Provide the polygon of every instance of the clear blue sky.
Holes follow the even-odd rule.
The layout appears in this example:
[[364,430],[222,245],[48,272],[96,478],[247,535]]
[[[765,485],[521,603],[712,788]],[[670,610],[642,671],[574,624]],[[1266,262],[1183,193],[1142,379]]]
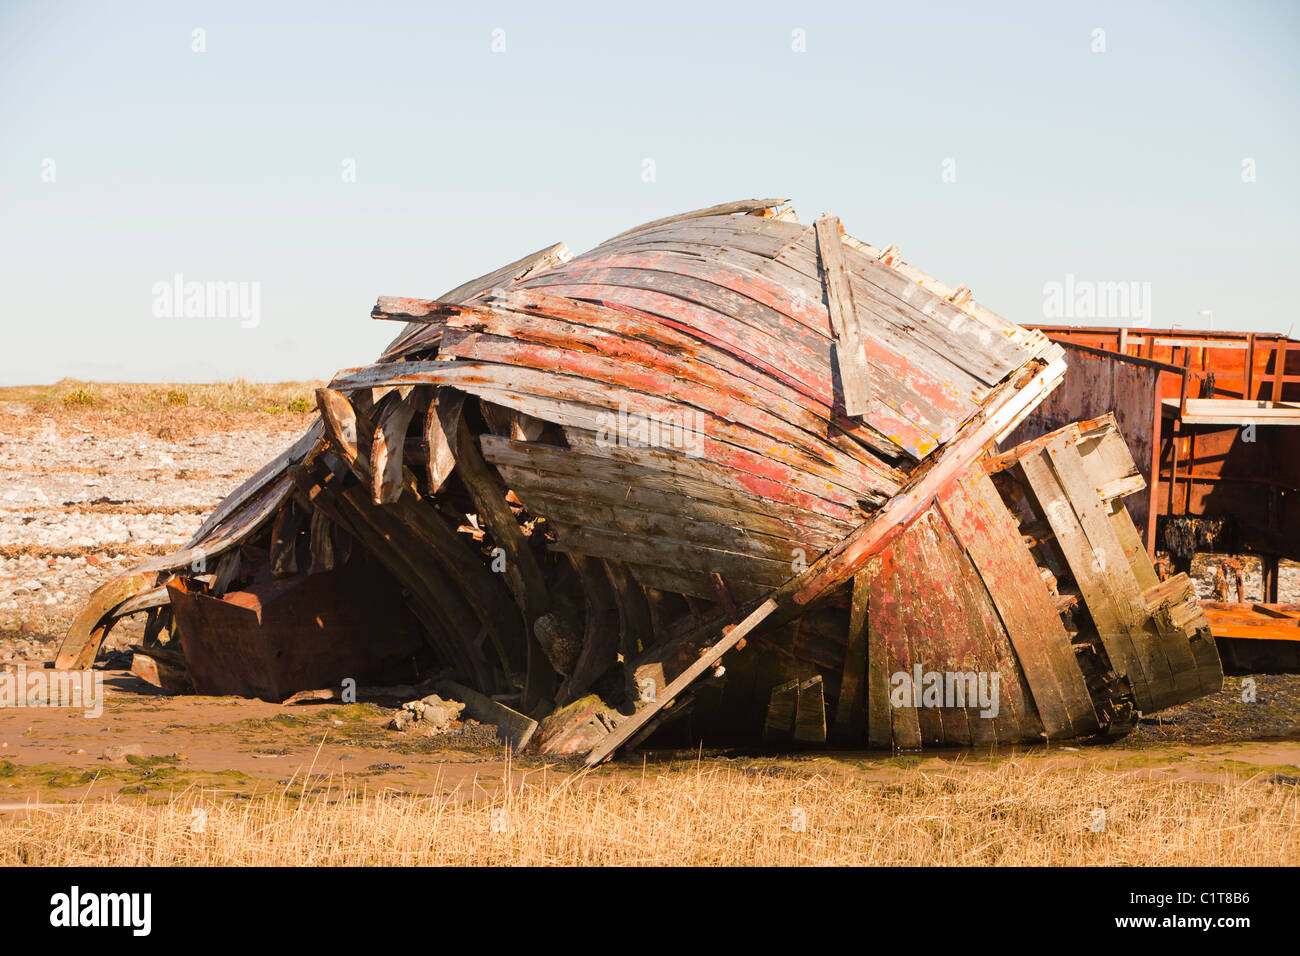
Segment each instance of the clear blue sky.
[[[321,377],[371,360],[397,327],[367,318],[378,294],[430,297],[532,250],[561,239],[577,252],[647,219],[742,197],[790,196],[804,221],[830,210],[866,242],[899,245],[906,259],[948,283],[969,285],[981,301],[1017,322],[1043,321],[1044,283],[1066,279],[1151,282],[1153,325],[1199,326],[1212,308],[1216,327],[1284,331],[1294,322],[1300,248],[1300,3],[670,3],[633,4],[0,2],[0,385],[76,379],[184,381]],[[180,273],[188,280],[259,283],[260,324],[244,329],[237,319],[156,317],[152,287]],[[342,163],[355,159],[356,182],[343,182]],[[955,160],[955,182],[942,181],[943,160]],[[1255,182],[1242,182],[1244,159],[1255,161]],[[206,52],[192,51],[194,29],[203,29]],[[806,53],[794,52],[793,30],[804,30]],[[655,161],[655,182],[643,182],[644,159]],[[505,52],[493,53],[494,29],[504,30]]]

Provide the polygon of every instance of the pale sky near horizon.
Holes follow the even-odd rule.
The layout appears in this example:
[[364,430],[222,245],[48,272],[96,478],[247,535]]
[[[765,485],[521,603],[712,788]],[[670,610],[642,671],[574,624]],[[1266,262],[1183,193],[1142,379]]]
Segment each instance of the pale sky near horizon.
[[[853,235],[881,247],[897,243],[905,259],[1018,323],[1044,322],[1046,283],[1148,282],[1152,326],[1214,327],[1300,333],[1293,297],[1300,258],[1300,3],[943,3],[367,4],[0,2],[0,307],[4,308],[0,385],[60,380],[189,381],[327,378],[337,369],[370,362],[398,327],[368,319],[377,295],[432,296],[557,240],[578,252],[647,219],[739,198],[790,197],[804,222],[830,210]],[[184,280],[256,284],[259,318],[158,316],[156,285]]]

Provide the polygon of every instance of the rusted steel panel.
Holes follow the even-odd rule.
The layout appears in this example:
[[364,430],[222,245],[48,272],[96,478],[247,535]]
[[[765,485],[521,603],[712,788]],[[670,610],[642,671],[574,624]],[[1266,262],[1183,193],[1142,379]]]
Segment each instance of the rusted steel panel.
[[362,557],[342,570],[275,580],[264,563],[254,579],[220,599],[189,590],[180,581],[168,586],[177,631],[197,694],[239,694],[279,702],[299,691],[339,685],[347,677],[361,684],[417,682],[428,673],[417,666],[433,664],[416,622],[391,582]]
[[[1274,333],[1203,330],[1033,325],[1054,340],[1130,357],[1140,357],[1214,376],[1213,390],[1219,397],[1271,401],[1300,401],[1300,357],[1295,352],[1297,341]],[[1177,387],[1168,386],[1162,394],[1166,398],[1178,397]]]

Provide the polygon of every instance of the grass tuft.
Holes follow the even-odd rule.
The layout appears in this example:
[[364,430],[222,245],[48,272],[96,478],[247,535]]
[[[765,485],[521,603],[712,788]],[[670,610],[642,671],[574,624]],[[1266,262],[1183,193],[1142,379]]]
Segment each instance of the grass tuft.
[[315,411],[314,391],[323,383],[318,381],[303,382],[257,383],[238,378],[225,382],[178,385],[174,383],[96,383],[67,379],[51,385],[0,387],[0,402],[18,402],[34,406],[39,410],[66,409],[72,411],[87,407],[99,407],[121,412],[155,412],[182,407],[204,408],[225,412],[262,412],[274,407],[275,411],[303,415]]

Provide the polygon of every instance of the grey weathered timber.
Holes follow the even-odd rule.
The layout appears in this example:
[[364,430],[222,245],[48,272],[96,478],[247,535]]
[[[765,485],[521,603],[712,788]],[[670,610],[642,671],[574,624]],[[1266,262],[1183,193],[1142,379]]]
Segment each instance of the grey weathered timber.
[[825,215],[818,218],[815,225],[820,259],[835,342],[836,365],[847,414],[860,417],[868,412],[871,396],[871,386],[866,360],[866,356],[840,242],[840,224],[838,218]]

